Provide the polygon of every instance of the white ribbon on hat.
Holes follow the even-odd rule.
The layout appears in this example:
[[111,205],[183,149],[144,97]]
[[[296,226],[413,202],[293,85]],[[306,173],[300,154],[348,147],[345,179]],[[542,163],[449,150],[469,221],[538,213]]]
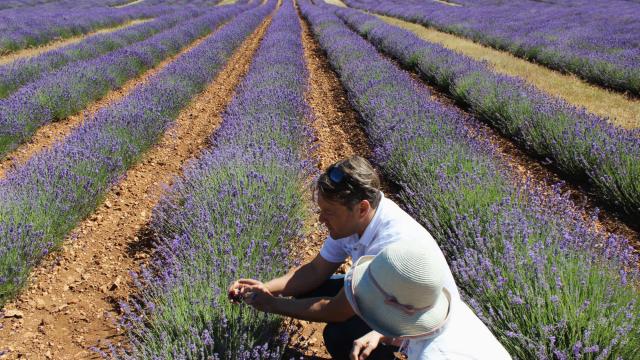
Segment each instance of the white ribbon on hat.
[[372,282],[377,289],[384,295],[385,299],[384,303],[399,309],[409,315],[414,315],[415,313],[429,310],[434,307],[436,303],[423,307],[417,308],[411,305],[399,303],[396,297],[386,292],[379,284],[373,275],[371,271],[371,267],[369,265],[366,270]]

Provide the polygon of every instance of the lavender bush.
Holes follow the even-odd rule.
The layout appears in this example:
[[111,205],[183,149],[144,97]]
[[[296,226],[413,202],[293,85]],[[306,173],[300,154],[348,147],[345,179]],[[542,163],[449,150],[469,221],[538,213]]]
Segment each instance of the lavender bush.
[[109,107],[102,109],[61,142],[31,158],[28,162],[7,174],[0,182],[0,305],[17,292],[24,283],[30,269],[48,252],[55,249],[76,224],[91,213],[101,201],[108,190],[145,151],[155,144],[183,107],[213,79],[232,53],[259,24],[273,6],[263,6],[241,14],[195,48],[186,53],[146,82],[136,88],[126,97]]
[[389,180],[399,185],[401,190],[398,196],[403,207],[428,228],[445,252],[465,299],[516,359],[561,359],[572,358],[595,359],[614,358],[633,359],[637,354],[640,331],[638,288],[640,277],[637,268],[638,259],[625,239],[601,235],[587,225],[559,194],[546,194],[530,186],[517,185],[489,142],[473,135],[481,130],[475,121],[454,108],[432,101],[428,90],[379,54],[376,49],[352,31],[331,12],[311,5],[304,1],[301,5],[304,16],[308,19],[319,42],[337,72],[355,109],[362,115],[364,127],[375,155],[374,160]]
[[177,53],[198,38],[210,33],[226,21],[246,9],[246,4],[212,9],[208,14],[166,30],[139,43],[135,43],[95,59],[73,63],[37,81],[25,86],[8,98],[0,100],[0,158],[23,142],[29,139],[39,127],[49,122],[65,118],[78,112],[91,102],[104,96],[108,91],[120,87],[128,80],[137,76],[166,58]]
[[87,33],[102,28],[114,26],[136,19],[156,17],[176,10],[175,7],[164,5],[158,6],[128,7],[117,9],[107,7],[71,8],[67,6],[55,7],[36,7],[24,10],[20,9],[14,11],[8,10],[0,12],[0,55],[4,55],[21,49],[44,44],[58,38],[66,38]]
[[639,96],[640,92],[640,36],[640,4],[622,0],[600,1],[589,1],[575,0],[555,2],[539,1],[518,1],[486,3],[468,2],[461,6],[449,6],[431,1],[399,0],[386,0],[382,2],[369,0],[347,0],[348,5],[387,15],[394,16],[468,38],[485,45],[509,52],[517,56],[540,63],[553,69],[573,73],[592,83]]
[[6,65],[0,66],[0,98],[5,98],[25,84],[36,80],[49,73],[73,62],[95,58],[123,47],[146,39],[158,33],[203,13],[196,8],[188,7],[184,10],[159,17],[150,22],[137,25],[107,34],[93,36],[79,43],[50,51],[35,57],[19,59]]
[[30,7],[40,5],[45,3],[55,2],[59,0],[9,0],[3,1],[0,5],[0,10],[20,8],[23,7]]
[[292,240],[303,236],[303,222],[310,215],[305,205],[303,188],[314,166],[308,159],[311,131],[306,121],[310,113],[304,99],[307,74],[304,61],[299,20],[291,1],[285,1],[273,20],[257,52],[249,71],[224,115],[222,126],[212,138],[213,147],[188,166],[183,176],[153,212],[153,227],[160,239],[151,269],[144,269],[139,280],[140,299],[125,306],[127,312],[124,321],[132,344],[128,352],[120,351],[120,357],[130,359],[280,359],[287,332],[281,333],[281,318],[254,310],[250,307],[230,304],[226,296],[226,286],[239,277],[268,278],[281,275],[290,266],[288,249]]
[[603,119],[571,106],[563,101],[545,94],[519,79],[496,74],[484,64],[438,45],[423,41],[411,32],[389,25],[374,17],[351,9],[339,9],[336,14],[378,48],[398,60],[405,66],[415,70],[426,80],[448,93],[478,117],[486,121],[539,158],[553,161],[553,166],[574,179],[590,182],[600,197],[632,218],[640,217],[640,131],[619,128]]
[[[25,12],[28,12],[33,10],[62,8],[62,7],[73,8],[80,8],[97,7],[112,6],[115,4],[125,2],[131,2],[128,0],[51,0],[4,0],[0,5],[0,11],[9,10],[4,13],[16,13],[15,9],[19,9]],[[163,2],[167,3],[170,1],[163,1]]]

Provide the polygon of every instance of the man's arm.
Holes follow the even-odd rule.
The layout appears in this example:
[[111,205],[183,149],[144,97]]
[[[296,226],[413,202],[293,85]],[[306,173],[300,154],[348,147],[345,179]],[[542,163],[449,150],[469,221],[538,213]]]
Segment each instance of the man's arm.
[[317,288],[333,274],[341,264],[326,261],[319,253],[312,261],[291,270],[286,274],[280,277],[265,283],[266,288],[275,296],[281,295],[284,296],[298,296],[311,291]]
[[272,296],[269,294],[258,290],[253,293],[249,293],[244,302],[262,311],[278,314],[302,320],[318,322],[343,322],[356,314],[353,310],[347,299],[343,288],[335,297],[331,298],[327,297],[300,299],[277,297]]

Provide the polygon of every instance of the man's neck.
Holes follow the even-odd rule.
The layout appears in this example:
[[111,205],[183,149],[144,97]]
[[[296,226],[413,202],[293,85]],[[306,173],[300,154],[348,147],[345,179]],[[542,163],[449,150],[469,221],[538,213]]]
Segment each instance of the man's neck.
[[358,231],[358,236],[361,237],[364,233],[366,229],[369,225],[374,217],[377,210],[378,209],[371,208],[367,215],[365,222],[363,223],[361,227]]

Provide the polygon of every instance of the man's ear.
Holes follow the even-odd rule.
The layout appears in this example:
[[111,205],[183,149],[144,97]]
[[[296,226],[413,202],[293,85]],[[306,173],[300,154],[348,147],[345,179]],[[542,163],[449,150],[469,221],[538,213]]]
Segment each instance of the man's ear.
[[359,213],[360,217],[366,216],[371,208],[370,202],[367,200],[362,200],[359,204]]

